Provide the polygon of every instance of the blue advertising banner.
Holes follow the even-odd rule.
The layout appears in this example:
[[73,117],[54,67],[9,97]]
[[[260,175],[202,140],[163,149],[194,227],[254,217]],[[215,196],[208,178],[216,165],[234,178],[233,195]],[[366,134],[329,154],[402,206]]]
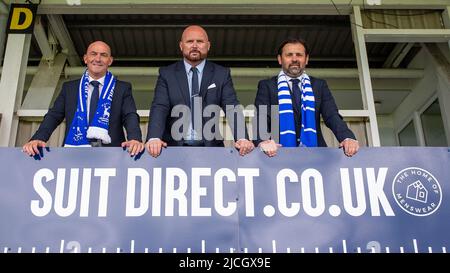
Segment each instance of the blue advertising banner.
[[356,156],[347,158],[340,149],[326,148],[313,148],[281,149],[276,157],[270,158],[257,150],[242,158],[233,148],[182,148],[172,147],[164,150],[160,157],[154,159],[146,153],[136,160],[119,148],[57,148],[45,151],[39,159],[28,157],[17,148],[0,148],[0,252],[108,252],[191,253],[265,253],[394,252],[446,252],[450,244],[450,203],[449,199],[450,153],[447,148],[362,148]]

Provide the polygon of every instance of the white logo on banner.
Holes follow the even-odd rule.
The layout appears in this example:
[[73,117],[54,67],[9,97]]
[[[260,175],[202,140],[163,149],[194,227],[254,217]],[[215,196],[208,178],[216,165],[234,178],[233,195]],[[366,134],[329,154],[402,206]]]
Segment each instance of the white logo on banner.
[[426,216],[435,212],[440,206],[442,199],[442,191],[437,179],[429,172],[423,169],[415,167],[410,167],[399,172],[394,179],[392,186],[393,196],[397,203],[403,210],[412,215],[419,216]]

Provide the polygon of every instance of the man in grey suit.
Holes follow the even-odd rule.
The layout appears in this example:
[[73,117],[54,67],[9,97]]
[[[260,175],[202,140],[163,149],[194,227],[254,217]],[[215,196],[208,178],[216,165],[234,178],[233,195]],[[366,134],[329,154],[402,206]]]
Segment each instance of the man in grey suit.
[[[233,85],[229,69],[206,60],[210,45],[206,31],[201,26],[193,25],[187,27],[183,32],[179,45],[183,56],[182,60],[168,66],[160,68],[153,101],[150,111],[146,148],[151,156],[155,157],[159,156],[163,147],[172,146],[188,146],[219,147],[224,146],[222,139],[205,137],[203,126],[210,121],[214,121],[218,125],[219,115],[213,115],[206,117],[201,114],[206,107],[215,105],[227,112],[227,106],[235,106],[239,104]],[[243,156],[253,150],[254,146],[248,139],[245,126],[241,124],[241,128],[237,128],[237,124],[232,123],[235,146]],[[193,115],[188,115],[189,125],[182,127],[183,134],[182,138],[173,136],[180,131],[173,128],[179,124],[180,117],[172,116],[171,111],[178,106],[184,106]],[[243,115],[241,111],[236,111],[237,119],[243,120]],[[219,128],[213,127],[212,130],[214,135]],[[200,106],[193,99],[201,100]],[[201,120],[200,129],[196,121]],[[198,115],[202,115],[200,119]]]

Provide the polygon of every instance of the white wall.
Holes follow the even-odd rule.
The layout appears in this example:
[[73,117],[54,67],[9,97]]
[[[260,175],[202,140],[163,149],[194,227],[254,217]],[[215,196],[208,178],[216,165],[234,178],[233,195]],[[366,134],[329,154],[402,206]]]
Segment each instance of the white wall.
[[412,119],[414,111],[416,111],[424,106],[437,91],[437,80],[435,64],[431,61],[432,57],[423,48],[410,65],[409,68],[425,68],[424,76],[416,85],[411,92],[396,109],[393,114],[393,127],[397,130],[404,126]]
[[377,115],[377,118],[379,131],[381,146],[398,146],[396,139],[396,136],[394,128],[393,115]]

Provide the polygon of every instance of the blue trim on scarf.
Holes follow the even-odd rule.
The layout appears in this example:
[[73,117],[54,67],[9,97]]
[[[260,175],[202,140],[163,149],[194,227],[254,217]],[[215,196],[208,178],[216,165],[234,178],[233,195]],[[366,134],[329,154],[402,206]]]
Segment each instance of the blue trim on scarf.
[[280,144],[284,147],[296,147],[297,145],[295,128],[293,108],[292,105],[292,100],[290,95],[289,86],[284,73],[281,72],[278,76],[277,86],[278,86],[279,117],[280,129]]
[[309,76],[304,72],[301,79],[301,92],[302,90],[301,99],[301,106],[302,116],[301,127],[300,142],[300,146],[309,147],[318,147],[316,124],[315,113],[315,99],[310,80]]
[[[89,86],[89,75],[87,69],[80,80],[77,109],[69,129],[68,134],[65,140],[64,146],[69,147],[90,147],[90,145],[87,137],[101,139],[104,144],[108,144],[111,143],[111,139],[108,134],[110,110],[116,82],[116,78],[108,71],[105,77],[104,83],[97,106],[96,114],[88,126],[87,115],[87,102]],[[87,130],[91,131],[94,130],[94,136]]]
[[[294,113],[292,104],[292,100],[289,87],[286,76],[282,70],[278,76],[277,84],[278,88],[279,115],[280,129],[280,143],[284,147],[296,147],[297,145]],[[301,79],[301,89],[302,93],[301,96],[302,100],[300,108],[302,112],[300,146],[311,147],[317,147],[317,135],[315,117],[315,101],[309,77],[305,72]]]

